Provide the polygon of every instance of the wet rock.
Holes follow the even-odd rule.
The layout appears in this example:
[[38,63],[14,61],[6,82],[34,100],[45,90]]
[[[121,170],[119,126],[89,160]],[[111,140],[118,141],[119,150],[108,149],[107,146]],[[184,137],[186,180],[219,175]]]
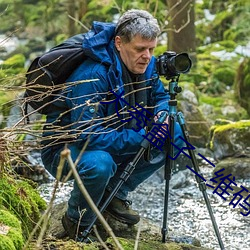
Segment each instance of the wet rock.
[[185,118],[185,123],[187,127],[187,129],[189,133],[190,139],[190,143],[195,146],[198,147],[204,148],[208,142],[209,136],[209,129],[210,125],[208,121],[205,118],[199,109],[198,106],[193,104],[188,101],[181,101],[180,110],[183,114]]
[[238,156],[245,156],[250,157],[250,120],[241,120],[243,121],[233,122],[223,125],[216,125],[211,128],[211,138],[209,146],[213,152],[216,160],[220,160],[227,157]]
[[223,168],[225,169],[223,172],[225,176],[229,174],[231,174],[237,178],[235,179],[249,179],[250,177],[250,158],[243,157],[235,158],[229,157],[219,162],[216,166],[213,172],[215,172]]
[[184,188],[188,186],[189,184],[190,186],[190,183],[191,171],[187,169],[182,171],[180,171],[177,176],[177,174],[173,175],[171,179],[170,186],[173,189]]

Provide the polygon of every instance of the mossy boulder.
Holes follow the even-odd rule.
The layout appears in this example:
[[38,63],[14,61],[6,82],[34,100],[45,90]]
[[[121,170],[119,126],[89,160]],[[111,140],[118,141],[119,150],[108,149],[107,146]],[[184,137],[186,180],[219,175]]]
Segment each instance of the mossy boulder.
[[[30,181],[18,179],[14,179],[14,178],[5,174],[2,174],[0,180],[0,208],[3,208],[7,210],[21,222],[22,233],[25,240],[27,239],[29,234],[33,229],[35,225],[38,221],[41,215],[41,211],[45,210],[46,206],[46,202],[42,199],[34,186],[32,186]],[[2,249],[1,246],[0,242],[0,249]]]
[[211,127],[210,134],[210,141],[209,148],[213,151],[215,159],[220,160],[227,157],[238,156],[245,156],[250,157],[250,151],[249,147],[250,137],[250,120],[243,120],[236,122],[229,122],[223,125],[217,124]]
[[0,249],[9,250],[17,250],[22,249],[24,243],[24,239],[23,238],[21,224],[20,220],[17,219],[17,217],[8,211],[4,209],[0,209]]
[[209,138],[209,130],[210,126],[209,122],[205,119],[203,115],[199,109],[197,105],[192,104],[191,102],[185,101],[181,101],[180,106],[180,110],[183,114],[185,118],[185,123],[189,134],[190,140],[190,142],[193,146],[198,147],[205,148]]

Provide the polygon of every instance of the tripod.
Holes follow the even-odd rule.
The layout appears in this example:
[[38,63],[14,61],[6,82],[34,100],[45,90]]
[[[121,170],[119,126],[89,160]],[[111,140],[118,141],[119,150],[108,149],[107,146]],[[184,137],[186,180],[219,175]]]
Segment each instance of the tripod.
[[[185,122],[184,117],[181,112],[177,112],[177,104],[176,95],[182,91],[181,87],[178,86],[178,82],[179,76],[175,79],[173,78],[169,83],[169,92],[170,96],[169,105],[169,127],[170,137],[167,144],[168,151],[170,157],[167,155],[165,163],[165,192],[164,211],[162,231],[162,242],[164,243],[166,242],[167,226],[168,207],[169,189],[169,185],[171,177],[173,166],[174,168],[174,160],[172,160],[174,157],[174,125],[176,116],[181,128],[184,138],[188,143],[190,142],[189,135]],[[199,188],[203,195],[213,226],[214,230],[220,246],[221,250],[225,250],[218,228],[208,197],[206,190],[206,185],[203,179],[196,175],[195,176],[196,180],[198,184]],[[191,158],[192,163],[195,171],[197,173],[202,177],[202,175],[199,168],[198,163],[193,150],[188,147],[188,152]]]

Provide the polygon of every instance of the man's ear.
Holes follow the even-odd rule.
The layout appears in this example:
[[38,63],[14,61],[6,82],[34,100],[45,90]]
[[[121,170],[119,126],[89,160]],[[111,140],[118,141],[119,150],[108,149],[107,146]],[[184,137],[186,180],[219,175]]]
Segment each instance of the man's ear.
[[120,51],[121,44],[122,42],[120,36],[116,36],[115,39],[115,45],[117,50]]

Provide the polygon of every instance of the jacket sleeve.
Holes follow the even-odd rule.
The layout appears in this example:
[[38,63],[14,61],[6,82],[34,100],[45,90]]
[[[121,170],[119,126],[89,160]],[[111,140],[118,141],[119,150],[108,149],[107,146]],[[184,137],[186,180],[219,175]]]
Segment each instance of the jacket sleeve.
[[[104,66],[96,65],[91,67],[84,62],[73,74],[68,80],[70,82],[76,82],[82,79],[90,79],[90,81],[83,82],[70,87],[66,92],[67,94],[66,102],[70,108],[71,131],[75,134],[77,139],[76,142],[79,147],[83,147],[85,143],[88,143],[88,150],[103,150],[115,155],[120,155],[136,153],[138,150],[143,139],[142,135],[143,131],[136,132],[132,129],[117,129],[106,126],[107,122],[115,121],[117,117],[116,113],[114,113],[113,117],[107,117],[105,105],[100,105],[100,101],[104,98],[109,90],[110,86],[105,76],[107,75]],[[85,69],[88,65],[88,70]]]

